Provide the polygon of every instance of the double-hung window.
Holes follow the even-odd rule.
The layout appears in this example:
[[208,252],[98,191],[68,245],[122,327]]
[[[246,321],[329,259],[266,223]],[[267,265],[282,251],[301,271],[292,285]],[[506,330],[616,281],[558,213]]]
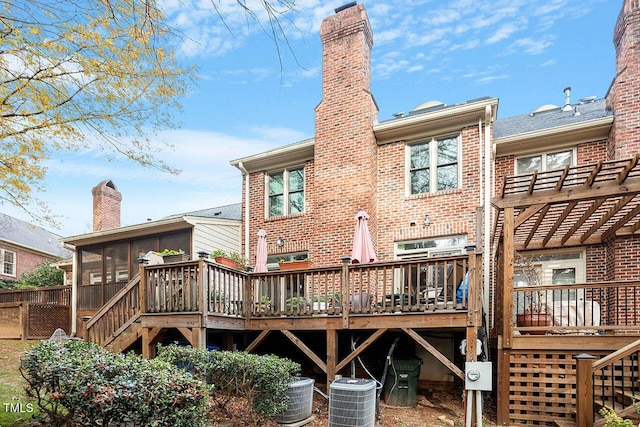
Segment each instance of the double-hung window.
[[460,144],[458,135],[451,137],[437,138],[410,145],[408,149],[408,185],[410,194],[434,193],[439,191],[459,188],[460,160]]
[[267,177],[268,201],[268,217],[288,215],[304,212],[304,189],[305,179],[303,167],[286,169],[277,172],[269,173]]
[[568,165],[569,166],[573,166],[575,157],[573,149],[547,153],[542,153],[528,156],[518,157],[516,160],[515,170],[516,174],[523,174],[532,173],[535,171],[544,171],[548,170],[561,169]]
[[0,249],[0,259],[2,262],[2,272],[1,270],[2,275],[16,277],[16,253],[8,250]]

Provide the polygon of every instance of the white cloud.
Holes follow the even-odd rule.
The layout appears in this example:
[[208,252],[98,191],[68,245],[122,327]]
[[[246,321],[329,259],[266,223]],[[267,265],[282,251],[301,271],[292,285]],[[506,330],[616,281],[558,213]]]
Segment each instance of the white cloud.
[[522,26],[522,22],[518,23],[507,23],[503,25],[494,32],[486,41],[487,44],[494,44],[498,42],[508,38],[516,32],[523,29]]
[[512,53],[515,52],[523,52],[529,55],[537,55],[543,53],[547,48],[553,44],[553,36],[548,36],[537,39],[531,38],[524,38],[516,40],[514,43],[510,45],[508,51]]

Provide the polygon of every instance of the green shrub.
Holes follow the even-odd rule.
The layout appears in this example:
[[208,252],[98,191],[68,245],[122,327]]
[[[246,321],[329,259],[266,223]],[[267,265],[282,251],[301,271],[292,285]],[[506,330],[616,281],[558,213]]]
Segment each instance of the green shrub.
[[250,409],[248,423],[252,425],[258,425],[264,417],[272,417],[285,411],[288,403],[286,392],[293,379],[300,371],[300,365],[287,359],[280,358],[272,355],[259,355],[242,352],[215,351],[211,352],[194,348],[171,345],[166,347],[158,346],[158,358],[190,371],[199,379],[207,383],[215,402],[220,408],[224,408],[229,400],[233,397],[240,397],[247,400]]
[[13,289],[15,289],[19,284],[19,282],[12,280],[6,280],[2,279],[4,280],[0,280],[0,290]]
[[603,427],[636,427],[634,423],[631,420],[622,418],[616,414],[615,410],[606,408],[602,408],[599,412],[604,419],[605,423],[604,423]]
[[72,340],[62,343],[43,341],[25,353],[20,365],[20,370],[27,383],[26,393],[35,399],[45,418],[46,425],[61,426],[72,425],[85,426],[123,426],[127,425],[146,426],[203,426],[206,416],[206,393],[202,383],[189,374],[161,360],[146,360],[134,354],[111,353],[94,344],[76,340]]
[[34,271],[21,274],[19,288],[25,288],[41,287],[52,286],[62,286],[64,283],[64,272],[46,262],[45,262],[38,265]]

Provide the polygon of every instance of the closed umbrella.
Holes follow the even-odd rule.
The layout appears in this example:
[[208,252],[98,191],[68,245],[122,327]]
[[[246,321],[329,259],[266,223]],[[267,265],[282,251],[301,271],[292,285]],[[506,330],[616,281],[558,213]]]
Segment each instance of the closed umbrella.
[[352,254],[351,259],[351,263],[368,263],[377,261],[377,259],[368,228],[367,221],[369,219],[369,215],[364,210],[360,210],[355,217],[356,221]]
[[258,232],[258,240],[256,248],[256,262],[254,270],[256,272],[266,272],[268,271],[266,263],[267,263],[267,250],[266,231],[261,228]]

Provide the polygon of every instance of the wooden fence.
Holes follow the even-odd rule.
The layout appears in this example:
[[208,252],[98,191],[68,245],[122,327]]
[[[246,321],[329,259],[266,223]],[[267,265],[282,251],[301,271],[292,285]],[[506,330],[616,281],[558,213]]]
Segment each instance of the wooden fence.
[[71,286],[66,286],[6,290],[0,291],[0,338],[7,339],[45,339],[50,337],[56,329],[60,328],[70,334],[71,326]]

